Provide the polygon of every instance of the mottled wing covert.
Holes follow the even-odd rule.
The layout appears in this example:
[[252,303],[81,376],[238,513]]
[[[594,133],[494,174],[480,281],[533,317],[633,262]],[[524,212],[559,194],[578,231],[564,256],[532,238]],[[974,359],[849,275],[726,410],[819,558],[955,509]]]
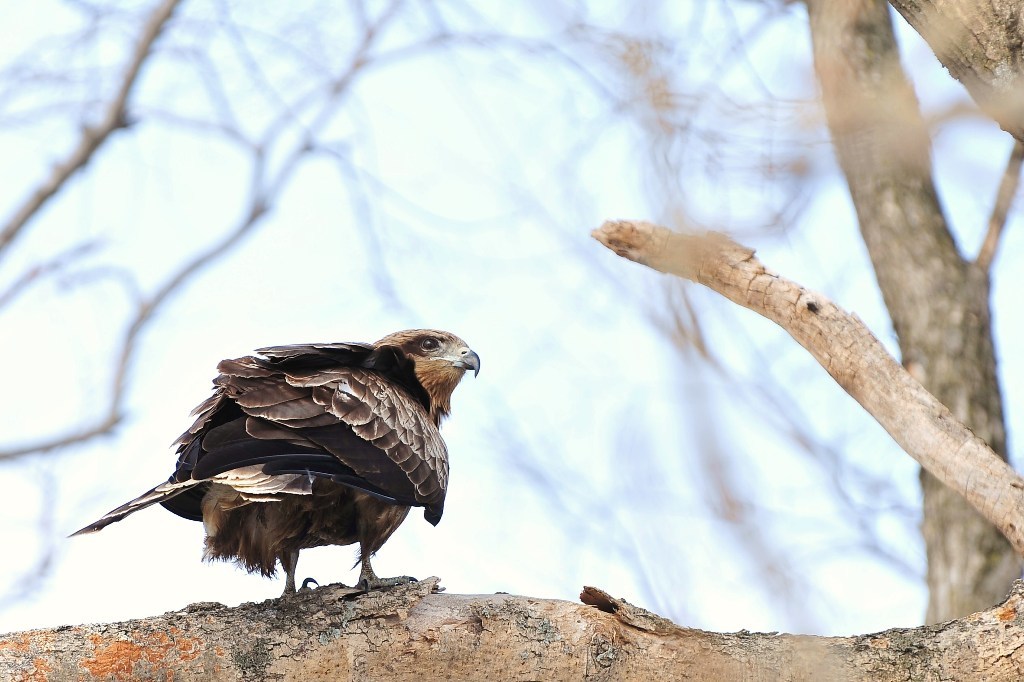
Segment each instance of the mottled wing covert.
[[[318,344],[260,349],[261,357],[247,357],[221,362],[215,395],[196,408],[197,422],[179,438],[179,464],[174,480],[207,479],[239,467],[261,465],[267,474],[306,474],[325,477],[364,490],[394,503],[427,507],[425,517],[434,524],[440,519],[448,477],[447,453],[441,435],[422,404],[401,387],[411,380],[401,372],[406,368],[370,356],[374,349],[358,344]],[[381,368],[372,370],[357,366],[368,358]]]
[[[417,500],[422,504],[433,506],[442,504],[448,480],[448,464],[446,447],[438,430],[423,407],[406,393],[378,374],[358,368],[345,369],[338,380],[313,389],[313,398],[348,425],[357,435],[385,452],[390,460],[399,465],[415,488]],[[334,453],[344,461],[344,453]]]

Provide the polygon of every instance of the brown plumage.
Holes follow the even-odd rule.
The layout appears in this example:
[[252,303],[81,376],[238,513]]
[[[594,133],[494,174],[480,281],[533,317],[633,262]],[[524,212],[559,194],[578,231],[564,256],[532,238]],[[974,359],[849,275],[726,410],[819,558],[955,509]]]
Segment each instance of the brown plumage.
[[451,395],[468,368],[479,372],[480,358],[457,336],[438,330],[406,330],[389,335],[374,344],[336,343],[282,346],[259,349],[257,355],[221,361],[213,395],[195,409],[195,424],[176,441],[179,461],[170,479],[75,533],[94,532],[156,502],[184,518],[203,521],[207,533],[205,559],[235,560],[248,570],[272,577],[279,562],[286,572],[285,594],[295,590],[295,568],[301,548],[360,543],[361,583],[369,589],[401,580],[376,578],[369,560],[404,520],[411,506],[423,506],[425,518],[435,525],[441,518],[448,478],[447,450],[437,428],[450,411]]

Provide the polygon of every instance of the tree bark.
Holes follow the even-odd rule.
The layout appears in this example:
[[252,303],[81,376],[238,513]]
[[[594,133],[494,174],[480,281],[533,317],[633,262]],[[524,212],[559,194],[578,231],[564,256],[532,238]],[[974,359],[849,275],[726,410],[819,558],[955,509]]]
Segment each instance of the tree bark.
[[1024,143],[1024,3],[1018,0],[891,0],[891,4],[928,43],[939,60],[967,89],[978,105],[1014,137]]
[[[1006,459],[1006,438],[992,336],[988,273],[960,256],[943,214],[931,176],[930,141],[913,92],[902,72],[887,5],[881,0],[808,0],[815,63],[837,158],[845,174],[867,248],[899,342],[903,364],[958,418]],[[923,495],[922,531],[927,551],[928,623],[965,615],[994,603],[1021,572],[1022,564],[1001,535],[957,495],[923,471],[921,479]]]
[[244,680],[626,680],[830,680],[834,682],[961,679],[1018,680],[1024,675],[1024,585],[1018,583],[1002,605],[966,619],[935,626],[835,638],[741,632],[725,635],[681,627],[594,588],[583,588],[583,604],[510,595],[448,595],[436,593],[436,577],[410,586],[359,596],[340,586],[328,586],[308,593],[234,608],[205,603],[149,619],[14,633],[0,637],[0,678],[17,682],[77,680],[198,679],[214,682]]

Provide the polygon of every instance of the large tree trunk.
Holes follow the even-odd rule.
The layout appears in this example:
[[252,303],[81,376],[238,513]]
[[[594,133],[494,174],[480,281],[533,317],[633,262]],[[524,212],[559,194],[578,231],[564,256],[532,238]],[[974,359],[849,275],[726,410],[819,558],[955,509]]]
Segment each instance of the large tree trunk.
[[833,682],[960,679],[1018,680],[1024,677],[1024,585],[1018,584],[1003,605],[967,619],[938,626],[839,638],[750,633],[720,634],[684,628],[590,587],[580,596],[587,604],[507,595],[448,595],[435,593],[436,578],[420,583],[354,598],[348,590],[335,586],[281,599],[229,608],[216,604],[197,604],[180,611],[142,620],[15,633],[0,637],[0,678],[20,682],[39,680],[183,679],[216,682],[222,680],[608,680],[829,680]]
[[[987,272],[960,256],[940,207],[930,170],[930,142],[913,93],[902,72],[887,5],[881,0],[808,0],[815,61],[837,157],[846,176],[863,237],[899,341],[903,364],[955,415],[1005,459],[1006,439],[992,337]],[[926,619],[930,623],[962,616],[995,603],[1021,571],[1021,563],[1001,534],[957,495],[923,471],[923,534],[927,551],[927,582],[930,596]]]

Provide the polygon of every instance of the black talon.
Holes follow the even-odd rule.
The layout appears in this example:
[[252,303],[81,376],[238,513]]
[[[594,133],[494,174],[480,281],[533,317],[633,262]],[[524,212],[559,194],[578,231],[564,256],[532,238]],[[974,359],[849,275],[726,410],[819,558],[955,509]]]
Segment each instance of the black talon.
[[315,579],[311,577],[306,577],[308,578],[304,579],[298,591],[307,590],[312,590],[309,586],[311,584],[316,585],[314,586],[319,587],[319,583]]

